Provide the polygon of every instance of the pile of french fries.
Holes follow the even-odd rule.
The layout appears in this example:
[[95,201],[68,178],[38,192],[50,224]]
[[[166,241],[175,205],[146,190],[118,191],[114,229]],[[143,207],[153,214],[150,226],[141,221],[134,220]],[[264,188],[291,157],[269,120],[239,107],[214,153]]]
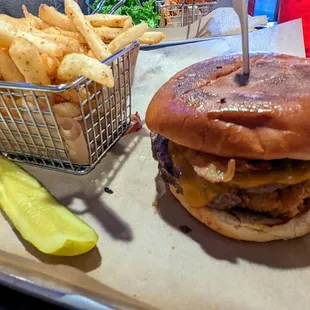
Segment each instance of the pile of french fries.
[[65,0],[65,14],[61,14],[53,7],[42,4],[39,9],[39,17],[32,15],[23,4],[24,18],[13,18],[7,15],[0,15],[0,78],[5,81],[16,82],[24,82],[42,85],[52,85],[69,82],[82,75],[106,87],[114,87],[114,78],[110,67],[100,62],[137,40],[142,44],[153,44],[158,43],[164,39],[165,35],[159,32],[147,32],[149,27],[145,23],[134,26],[130,17],[99,14],[84,16],[78,4],[73,0]]
[[[22,122],[13,123],[0,121],[0,141],[8,141],[5,137],[1,137],[2,129],[10,128],[13,141],[18,141],[19,145],[8,146],[9,149],[20,150],[38,155],[42,155],[35,146],[40,144],[41,148],[52,147],[62,148],[56,143],[32,136],[38,133],[46,138],[51,139],[59,137],[57,130],[51,131],[45,127],[55,123],[49,111],[53,111],[61,133],[73,163],[89,164],[89,153],[83,131],[82,114],[94,108],[95,96],[99,98],[97,84],[103,85],[109,88],[114,86],[114,78],[111,63],[107,65],[102,63],[106,59],[133,42],[138,41],[142,44],[155,44],[165,39],[165,34],[158,32],[148,32],[148,27],[145,23],[133,26],[131,17],[99,14],[84,16],[78,4],[73,0],[65,0],[65,14],[60,13],[53,7],[42,4],[39,9],[39,16],[34,16],[23,6],[24,18],[14,18],[7,15],[0,14],[0,80],[10,82],[23,82],[45,86],[62,84],[71,82],[80,76],[84,76],[94,82],[87,89],[81,85],[78,90],[74,88],[55,93],[35,92],[35,97],[31,91],[19,91],[18,86],[10,92],[0,88],[0,112],[2,116],[26,121],[27,125]],[[123,86],[118,84],[125,83],[124,79],[115,85],[120,94]],[[45,150],[43,155],[57,157],[58,155]],[[98,114],[92,113],[92,119],[98,118]],[[125,107],[119,107],[116,113],[121,113],[119,110]],[[79,104],[83,104],[83,113]],[[20,134],[29,134],[26,138]],[[44,125],[37,128],[36,124]],[[112,121],[107,118],[105,122]],[[97,135],[96,131],[93,136]]]

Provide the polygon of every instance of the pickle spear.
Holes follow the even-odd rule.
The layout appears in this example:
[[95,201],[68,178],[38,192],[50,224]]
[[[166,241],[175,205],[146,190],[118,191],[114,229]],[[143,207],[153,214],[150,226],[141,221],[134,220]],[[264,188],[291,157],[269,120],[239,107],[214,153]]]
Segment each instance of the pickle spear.
[[98,235],[90,226],[76,216],[61,204],[34,178],[19,166],[0,155],[0,206],[9,219],[24,239],[28,241],[40,251],[47,254],[62,256],[73,256],[83,254],[95,247],[98,240]]

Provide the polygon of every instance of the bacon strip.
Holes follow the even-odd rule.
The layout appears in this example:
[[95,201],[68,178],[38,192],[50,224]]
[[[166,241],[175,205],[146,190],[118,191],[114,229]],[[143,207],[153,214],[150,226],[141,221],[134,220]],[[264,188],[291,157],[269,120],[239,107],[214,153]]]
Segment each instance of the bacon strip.
[[214,183],[224,182],[228,182],[232,180],[235,174],[236,170],[236,159],[227,159],[221,158],[208,154],[201,153],[187,149],[185,152],[185,157],[187,160],[193,167],[196,173],[200,176],[204,178],[208,181]]

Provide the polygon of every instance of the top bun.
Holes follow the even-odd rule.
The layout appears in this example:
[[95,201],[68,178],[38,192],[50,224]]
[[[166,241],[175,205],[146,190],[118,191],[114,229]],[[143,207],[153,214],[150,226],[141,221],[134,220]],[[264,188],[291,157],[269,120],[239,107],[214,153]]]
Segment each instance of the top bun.
[[242,56],[238,55],[214,58],[197,63],[185,69],[174,76],[157,91],[149,105],[146,116],[146,123],[150,130],[161,135],[178,144],[200,151],[224,157],[268,160],[288,158],[310,161],[310,63],[305,59],[291,56],[274,54],[257,54],[251,56],[251,71],[249,80],[245,83],[242,79]]

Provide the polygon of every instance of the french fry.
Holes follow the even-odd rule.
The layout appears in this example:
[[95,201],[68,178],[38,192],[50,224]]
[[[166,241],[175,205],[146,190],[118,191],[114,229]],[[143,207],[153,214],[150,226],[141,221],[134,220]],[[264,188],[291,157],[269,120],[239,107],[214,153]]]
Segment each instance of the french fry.
[[113,54],[126,46],[139,39],[148,30],[148,26],[145,22],[135,26],[131,28],[130,28],[115,38],[108,46],[110,53]]
[[21,74],[9,55],[7,50],[4,50],[0,48],[0,76],[1,74],[3,80],[7,81],[16,82],[21,82],[25,81],[25,80],[22,74]]
[[102,85],[109,87],[114,87],[114,78],[110,67],[96,60],[85,55],[73,53],[64,57],[58,69],[58,79],[65,81],[71,81],[76,79],[81,75],[86,77]]
[[76,39],[67,37],[60,35],[47,34],[43,32],[39,32],[41,33],[34,33],[33,35],[44,39],[52,42],[63,47],[63,52],[64,54],[80,52],[80,44],[78,40]]
[[[55,94],[54,97],[54,103],[56,104],[66,102],[66,99],[62,97],[58,94]],[[54,81],[53,82],[52,80],[53,84],[55,84]]]
[[96,32],[105,43],[109,43],[119,35],[124,32],[124,29],[122,28],[113,28],[104,26],[102,27],[94,28]]
[[2,20],[0,20],[0,47],[5,48],[9,48],[14,40],[14,39],[16,35],[15,27],[11,24],[6,21]]
[[93,50],[89,50],[87,54],[87,56],[92,58],[96,59],[96,57],[92,51]]
[[49,124],[54,125],[54,121],[52,116],[47,114],[43,114],[43,118],[42,116],[38,109],[48,111],[49,107],[47,106],[46,102],[42,102],[38,101],[38,104],[31,99],[33,98],[28,98],[27,100],[24,98],[17,98],[19,99],[15,99],[15,101],[18,107],[22,108],[21,115],[24,120],[24,121],[33,123],[32,122],[34,121],[40,123],[42,123],[44,118],[47,124]]
[[35,45],[23,38],[16,38],[9,49],[9,53],[12,59],[17,67],[24,77],[26,82],[43,85],[50,85],[51,81],[46,72],[42,63],[40,56],[39,51]]
[[89,50],[88,46],[83,44],[81,44],[80,47],[80,53],[85,54],[87,54]]
[[79,106],[75,103],[69,102],[63,102],[61,103],[55,104],[52,109],[56,115],[63,117],[68,117],[72,118],[77,117],[81,115],[81,110]]
[[28,12],[27,7],[24,5],[22,5],[22,10],[25,18],[29,21],[31,25],[39,29],[44,29],[50,27],[50,25],[44,22],[44,21]]
[[[48,27],[50,28],[46,28],[42,30],[43,33],[57,35],[61,35],[61,33],[60,28],[56,27]],[[68,32],[71,33],[73,34],[74,37],[74,33],[72,32]],[[70,34],[69,37],[71,37]]]
[[24,24],[17,24],[19,25],[15,25],[16,31],[19,31],[28,32],[32,34],[37,33],[42,33],[42,31],[38,29],[33,26]]
[[17,108],[19,105],[16,99],[15,101],[16,105],[15,107],[14,102],[12,102],[12,99],[8,96],[1,96],[0,99],[0,114],[4,116],[10,116],[10,113],[14,119],[19,117],[18,113]]
[[42,31],[38,29],[33,26],[27,19],[23,18],[15,18],[2,14],[0,14],[0,23],[10,25],[11,27],[15,31],[21,30],[22,31],[28,31],[32,33],[34,32],[38,32]]
[[57,27],[52,27],[44,29],[41,31],[48,34],[58,35],[61,35],[67,37],[77,39],[81,44],[85,44],[86,42],[84,38],[81,34],[77,32],[67,31]]
[[110,54],[107,47],[96,32],[89,22],[85,19],[83,14],[78,4],[73,0],[65,0],[65,9],[66,13],[73,22],[76,27],[85,39],[90,48],[96,56],[96,58],[102,61],[111,55]]
[[157,44],[164,40],[166,37],[166,35],[164,33],[160,32],[147,32],[143,34],[138,40],[140,44],[145,44],[150,45]]
[[56,78],[57,76],[57,72],[59,65],[59,60],[55,57],[50,56],[44,53],[40,55],[41,60],[46,72],[50,78],[52,80]]
[[64,15],[57,11],[55,7],[49,6],[45,4],[41,4],[39,8],[39,18],[44,21],[51,26],[58,27],[65,30],[69,31],[76,32],[77,30],[73,23],[68,16]]
[[65,47],[62,45],[57,44],[46,39],[37,36],[31,33],[23,32],[24,31],[21,31],[17,32],[17,37],[23,38],[35,45],[38,49],[40,53],[46,53],[50,55],[55,57],[59,57],[63,56]]
[[[75,89],[72,89],[67,91],[59,93],[59,96],[62,97],[66,101],[73,102],[77,104],[79,104],[81,99],[82,102],[86,100],[87,98],[86,90],[85,89],[81,89],[79,92],[79,96],[77,93]],[[60,100],[59,99],[59,98],[56,99],[58,99],[57,102],[64,102]]]
[[11,24],[19,27],[20,26],[29,26],[31,25],[27,19],[25,18],[14,18],[10,16],[4,14],[0,14],[0,20],[3,20]]
[[21,108],[29,108],[31,110],[35,110],[37,109],[34,103],[29,100],[24,100],[26,99],[22,97],[20,98],[15,99],[16,105]]
[[125,21],[123,26],[124,30],[126,30],[132,27],[133,27],[133,22],[131,17],[129,16],[127,17],[130,17],[126,20]]
[[116,28],[123,28],[125,23],[128,19],[131,20],[130,16],[124,15],[117,15],[99,14],[91,14],[93,15],[88,15],[84,17],[93,25],[91,26],[97,27],[106,26]]

